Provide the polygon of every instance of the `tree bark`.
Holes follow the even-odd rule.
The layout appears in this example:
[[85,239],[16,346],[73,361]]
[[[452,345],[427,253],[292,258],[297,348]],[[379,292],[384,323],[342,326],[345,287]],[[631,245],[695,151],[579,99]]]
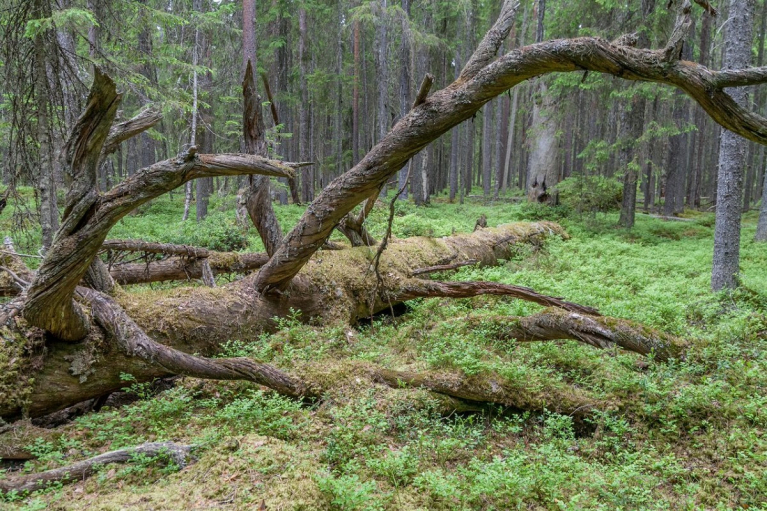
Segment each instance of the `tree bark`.
[[[732,289],[738,286],[741,223],[743,187],[743,168],[745,161],[746,140],[734,133],[726,131],[722,133],[719,159],[713,265],[711,286],[713,290]],[[731,0],[729,6],[730,18],[726,27],[724,69],[744,69],[750,64],[752,40],[754,0]],[[733,88],[729,93],[737,104],[744,107],[747,103],[747,91],[743,88]]]

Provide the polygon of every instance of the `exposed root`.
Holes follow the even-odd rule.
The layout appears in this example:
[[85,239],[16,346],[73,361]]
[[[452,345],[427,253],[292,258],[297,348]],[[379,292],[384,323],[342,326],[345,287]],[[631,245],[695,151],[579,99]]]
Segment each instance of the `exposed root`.
[[20,493],[37,491],[44,489],[53,483],[70,483],[86,479],[94,474],[98,467],[114,463],[127,463],[139,456],[143,458],[167,458],[181,468],[186,466],[192,446],[188,445],[181,445],[169,442],[161,443],[146,443],[133,448],[112,451],[71,465],[39,473],[30,474],[0,481],[0,491],[5,493],[15,491]]

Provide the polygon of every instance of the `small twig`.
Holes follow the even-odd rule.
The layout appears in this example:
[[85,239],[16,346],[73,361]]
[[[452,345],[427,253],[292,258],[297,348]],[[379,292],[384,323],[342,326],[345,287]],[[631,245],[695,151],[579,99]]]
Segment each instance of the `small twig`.
[[38,255],[24,254],[6,250],[0,250],[0,253],[22,257],[32,258],[39,259],[43,259],[43,256]]
[[445,271],[456,270],[462,267],[474,265],[480,261],[474,259],[450,264],[439,265],[417,269],[411,272],[411,276],[415,276],[437,272],[441,271]]

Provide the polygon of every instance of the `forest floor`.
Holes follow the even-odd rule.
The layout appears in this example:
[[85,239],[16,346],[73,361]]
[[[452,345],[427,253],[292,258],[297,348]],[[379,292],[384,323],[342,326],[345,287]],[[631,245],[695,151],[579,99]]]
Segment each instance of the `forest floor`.
[[[43,430],[28,423],[14,432],[37,458],[19,468],[32,472],[65,465],[106,451],[157,440],[194,444],[196,461],[181,470],[172,464],[139,458],[126,465],[105,466],[89,480],[28,495],[7,495],[0,507],[11,509],[90,509],[94,510],[259,509],[275,510],[674,509],[757,509],[767,501],[767,246],[752,243],[756,214],[745,215],[741,263],[743,288],[731,295],[709,293],[714,215],[691,213],[692,222],[667,222],[639,214],[633,231],[616,228],[617,215],[581,216],[508,202],[447,204],[436,198],[430,207],[398,203],[393,232],[396,237],[471,231],[477,218],[485,213],[489,225],[548,217],[565,226],[572,239],[552,240],[539,250],[525,248],[500,268],[464,268],[443,278],[508,282],[598,308],[603,314],[633,319],[691,340],[686,360],[659,363],[622,351],[601,351],[573,341],[526,344],[497,340],[491,331],[471,330],[455,319],[469,314],[526,315],[541,309],[534,304],[500,297],[414,300],[399,317],[382,315],[363,325],[314,327],[302,324],[296,316],[282,319],[280,331],[247,342],[226,343],[226,355],[252,356],[297,375],[334,378],[333,391],[317,403],[301,403],[278,396],[249,383],[177,379],[173,388],[159,392],[150,384],[135,384],[125,374],[126,388],[139,399],[131,404],[90,413],[55,429]],[[495,374],[512,385],[580,393],[605,405],[580,424],[568,415],[489,409],[482,413],[442,415],[429,393],[415,389],[394,389],[372,383],[363,368],[372,363],[392,369],[432,369],[476,375]],[[213,199],[210,217],[200,225],[180,222],[183,195],[159,199],[121,222],[109,237],[185,242],[223,249],[239,246],[261,250],[253,229],[243,242],[233,219],[233,199]],[[370,219],[372,234],[382,237],[389,208],[380,205]],[[294,224],[303,210],[298,206],[276,207],[285,229]]]

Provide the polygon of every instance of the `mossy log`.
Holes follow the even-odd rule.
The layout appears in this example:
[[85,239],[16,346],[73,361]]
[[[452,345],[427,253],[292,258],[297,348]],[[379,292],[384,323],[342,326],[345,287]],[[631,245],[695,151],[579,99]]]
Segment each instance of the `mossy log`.
[[[382,286],[370,266],[375,251],[368,247],[318,252],[284,293],[263,295],[253,291],[256,274],[218,288],[190,287],[138,293],[117,292],[113,298],[89,289],[78,288],[78,298],[92,323],[88,337],[78,343],[60,342],[27,325],[18,315],[10,318],[2,342],[0,369],[6,377],[0,378],[0,417],[9,420],[26,415],[36,417],[118,390],[125,385],[120,374],[129,373],[142,382],[179,373],[204,378],[251,380],[293,397],[320,395],[324,389],[292,377],[272,367],[246,359],[205,359],[219,354],[224,340],[250,340],[277,327],[276,319],[300,310],[302,321],[321,324],[352,323],[414,296],[451,296],[453,284],[460,284],[461,297],[483,294],[489,284],[494,293],[551,304],[592,321],[599,316],[584,316],[584,310],[599,314],[592,309],[535,293],[531,298],[512,285],[506,294],[500,292],[505,285],[486,283],[438,283],[410,277],[414,269],[472,259],[483,265],[496,265],[513,254],[520,244],[540,244],[547,236],[567,236],[560,226],[551,222],[519,223],[443,238],[392,239],[379,264]],[[586,339],[583,331],[570,324],[558,328],[551,326],[543,337]],[[526,320],[517,318],[517,326],[506,325],[512,331]],[[659,336],[647,336],[648,347]],[[486,401],[494,402],[493,394],[486,394]],[[460,399],[466,396],[446,393]]]

